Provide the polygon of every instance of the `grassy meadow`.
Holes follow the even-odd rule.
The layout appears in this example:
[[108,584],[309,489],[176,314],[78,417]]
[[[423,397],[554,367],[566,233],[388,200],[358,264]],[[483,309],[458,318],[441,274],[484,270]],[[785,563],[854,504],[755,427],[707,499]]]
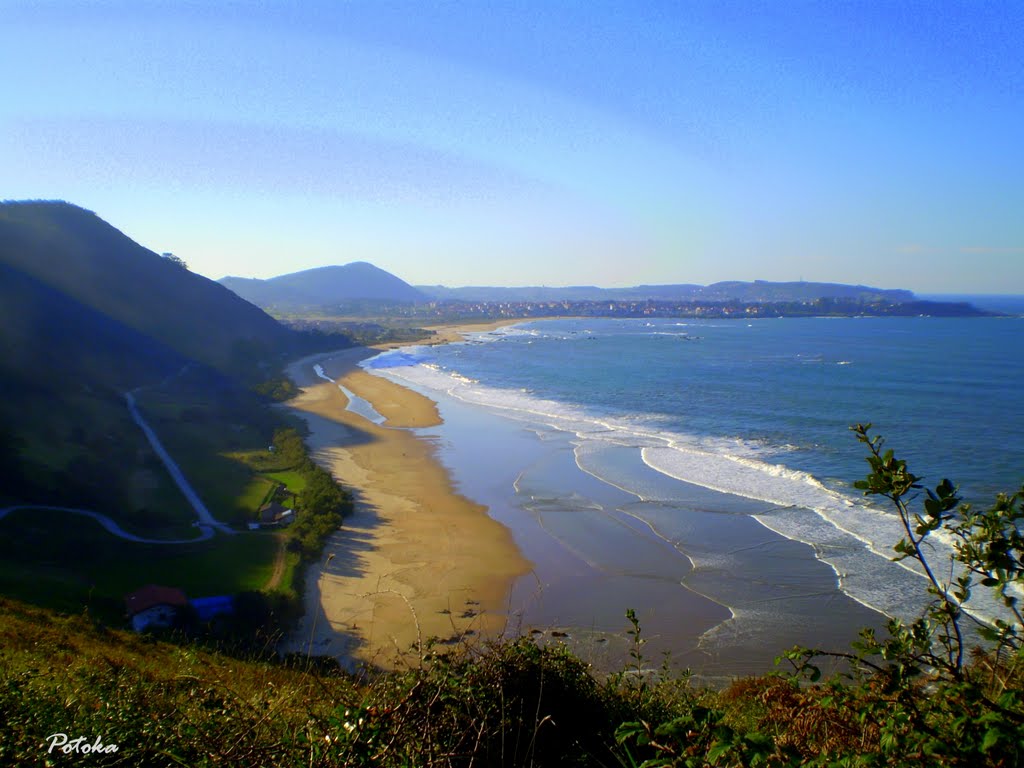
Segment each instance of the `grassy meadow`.
[[[0,593],[72,614],[87,611],[116,627],[124,622],[123,595],[149,583],[181,587],[190,598],[264,590],[297,601],[302,554],[289,547],[287,529],[248,531],[246,524],[257,519],[259,508],[273,498],[294,505],[306,487],[305,475],[297,469],[306,456],[301,448],[286,458],[267,449],[275,433],[288,419],[257,401],[187,385],[156,387],[136,393],[140,411],[214,516],[240,531],[235,535],[217,534],[208,540],[184,544],[142,544],[117,538],[91,518],[48,509],[18,509],[0,520]],[[45,502],[104,513],[128,532],[146,538],[175,540],[199,537],[194,512],[130,416],[122,399],[82,396],[74,402],[86,427],[74,427],[63,440],[43,431],[25,444],[25,454],[32,463],[65,472],[76,481],[44,498]],[[42,402],[38,413],[25,414],[25,418],[45,418]],[[93,488],[94,493],[80,494],[82,487]]]
[[115,627],[124,621],[123,595],[149,583],[180,587],[190,598],[262,590],[269,580],[278,546],[277,536],[267,532],[243,532],[232,536],[218,535],[206,541],[181,545],[140,544],[116,538],[91,519],[57,511],[36,509],[12,511],[0,524],[0,592],[35,604],[75,613],[87,610]]
[[[47,753],[49,734],[65,733],[117,747],[117,752],[89,754],[89,765],[206,766],[265,765],[303,767],[368,766],[453,768],[475,766],[578,766],[638,768],[780,768],[802,766],[960,766],[1008,768],[1024,761],[1018,703],[998,713],[965,706],[964,692],[944,686],[928,691],[926,680],[902,686],[880,674],[867,679],[808,682],[784,674],[740,679],[721,690],[702,688],[684,674],[646,672],[639,627],[633,626],[634,647],[619,672],[601,677],[559,644],[541,646],[526,637],[482,646],[469,640],[442,651],[428,647],[418,663],[389,673],[342,674],[331,660],[296,656],[284,660],[262,654],[240,658],[203,647],[178,644],[101,626],[91,616],[63,616],[0,597],[0,711],[6,716],[0,763],[8,765],[57,765],[73,756]],[[971,668],[987,694],[997,690],[984,658]],[[1019,669],[1005,690],[1019,692],[1023,680]]]

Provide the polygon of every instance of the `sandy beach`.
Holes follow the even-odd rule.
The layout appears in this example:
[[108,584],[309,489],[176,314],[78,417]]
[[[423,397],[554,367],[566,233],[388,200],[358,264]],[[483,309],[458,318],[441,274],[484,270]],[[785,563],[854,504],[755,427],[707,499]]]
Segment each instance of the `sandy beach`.
[[[290,365],[288,372],[302,392],[287,405],[307,422],[310,432],[307,442],[314,458],[355,496],[355,512],[329,542],[320,561],[306,571],[305,616],[282,650],[337,657],[349,669],[364,663],[385,667],[416,662],[429,638],[450,644],[464,638],[496,637],[505,629],[508,597],[513,582],[532,567],[517,548],[509,531],[488,516],[486,508],[460,495],[437,457],[430,436],[409,431],[441,424],[435,403],[417,393],[364,371],[357,364],[380,350],[361,347],[305,358]],[[348,399],[338,384],[369,403],[385,420],[379,425],[347,409]],[[461,339],[460,330],[489,330],[508,323],[474,326],[439,326],[429,344]],[[318,365],[335,383],[325,380],[313,368]]]

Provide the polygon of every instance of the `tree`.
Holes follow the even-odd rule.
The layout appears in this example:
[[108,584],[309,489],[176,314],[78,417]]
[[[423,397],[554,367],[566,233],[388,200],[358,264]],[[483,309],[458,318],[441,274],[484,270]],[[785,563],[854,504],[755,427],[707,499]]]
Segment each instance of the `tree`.
[[188,267],[186,261],[172,253],[166,252],[161,254],[162,258],[171,263],[187,271]]

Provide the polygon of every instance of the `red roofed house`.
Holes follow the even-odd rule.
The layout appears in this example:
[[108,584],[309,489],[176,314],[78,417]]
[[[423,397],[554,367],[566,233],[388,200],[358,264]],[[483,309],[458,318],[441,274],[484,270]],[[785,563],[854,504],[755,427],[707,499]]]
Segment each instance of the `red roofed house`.
[[141,632],[149,628],[166,628],[172,625],[180,609],[187,605],[186,594],[180,589],[155,585],[147,585],[124,597],[127,610],[134,631]]

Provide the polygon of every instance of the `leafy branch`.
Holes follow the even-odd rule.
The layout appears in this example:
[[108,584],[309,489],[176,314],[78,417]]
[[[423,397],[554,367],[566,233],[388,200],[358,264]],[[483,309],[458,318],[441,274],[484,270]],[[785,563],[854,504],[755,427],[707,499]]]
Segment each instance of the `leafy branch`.
[[[870,423],[851,426],[858,440],[868,447],[869,474],[854,486],[865,493],[889,499],[898,514],[905,535],[894,545],[895,561],[909,559],[917,563],[928,582],[927,592],[932,598],[920,618],[908,624],[896,618],[888,619],[884,637],[867,627],[853,644],[853,654],[797,647],[781,656],[793,665],[797,677],[816,682],[822,675],[814,659],[824,656],[849,661],[860,683],[849,687],[832,683],[835,699],[858,709],[864,721],[878,728],[880,751],[892,759],[926,755],[940,763],[939,754],[958,764],[1010,764],[1002,756],[1024,757],[1024,703],[1019,686],[1024,673],[1023,623],[1019,600],[1024,584],[1023,488],[1013,495],[1000,494],[992,506],[980,511],[962,501],[956,487],[946,478],[930,490],[871,431]],[[982,620],[966,610],[977,586],[991,589],[1004,614]],[[929,538],[941,532],[951,543],[947,578],[942,578]],[[987,645],[968,654],[968,638]],[[923,489],[925,497],[918,512],[910,508]],[[967,633],[967,620],[976,634]]]
[[908,494],[921,488],[920,478],[909,471],[905,461],[895,458],[891,450],[882,450],[884,441],[881,437],[869,435],[871,424],[858,424],[851,427],[858,439],[869,448],[867,460],[872,470],[865,479],[854,483],[854,487],[863,491],[865,495],[880,495],[891,500],[898,513],[906,535],[893,548],[897,554],[896,561],[911,558],[919,563],[930,583],[929,592],[939,598],[938,605],[928,612],[931,619],[938,621],[943,628],[939,639],[946,652],[945,668],[958,678],[962,675],[965,646],[961,623],[963,602],[970,596],[970,577],[958,579],[956,589],[951,590],[950,585],[938,579],[921,545],[927,537],[944,526],[960,502],[956,488],[945,478],[934,491],[928,490],[923,515],[911,512],[904,499]]

